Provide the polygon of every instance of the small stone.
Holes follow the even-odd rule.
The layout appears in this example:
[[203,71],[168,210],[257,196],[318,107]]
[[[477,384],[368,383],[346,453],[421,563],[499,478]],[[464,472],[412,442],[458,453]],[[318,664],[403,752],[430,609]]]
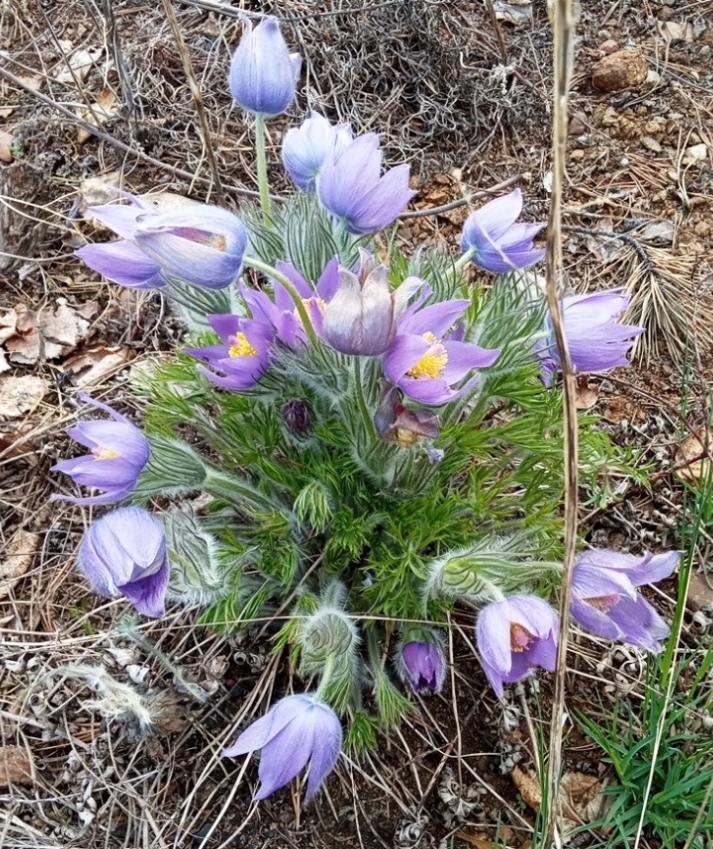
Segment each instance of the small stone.
[[641,140],[642,144],[649,150],[655,153],[661,153],[663,149],[660,143],[653,138],[649,136],[644,136]]
[[619,43],[612,39],[608,39],[599,45],[599,51],[605,54],[610,54],[616,52],[620,47]]
[[584,150],[580,149],[575,149],[570,152],[569,156],[570,160],[574,161],[578,161],[583,159],[585,155]]
[[703,161],[707,158],[708,154],[707,147],[705,144],[697,144],[687,148],[685,152],[686,156],[691,158],[692,160]]
[[641,86],[646,80],[648,73],[648,66],[645,58],[640,48],[636,47],[616,51],[604,57],[595,64],[592,74],[592,81],[595,88],[604,92],[616,92]]
[[34,783],[34,766],[25,747],[11,745],[9,746],[0,746],[0,788],[6,788],[16,784],[30,785]]
[[579,136],[585,134],[587,130],[587,119],[585,114],[581,112],[575,112],[571,117],[568,128],[568,134],[572,136]]

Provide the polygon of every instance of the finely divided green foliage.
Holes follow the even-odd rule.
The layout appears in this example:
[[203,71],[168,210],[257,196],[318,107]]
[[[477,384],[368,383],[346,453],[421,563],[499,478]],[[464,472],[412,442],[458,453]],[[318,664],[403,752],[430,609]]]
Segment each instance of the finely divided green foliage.
[[[349,358],[323,345],[276,349],[270,368],[256,387],[240,394],[220,390],[199,374],[195,360],[181,353],[137,374],[137,390],[151,399],[145,419],[146,433],[165,440],[181,438],[211,466],[204,489],[216,497],[203,510],[202,525],[215,538],[215,557],[226,571],[225,593],[204,612],[201,622],[228,630],[243,627],[250,618],[273,615],[305,617],[299,600],[320,595],[327,581],[338,578],[346,588],[345,612],[362,626],[381,721],[394,722],[409,704],[384,674],[377,647],[386,630],[408,620],[441,619],[451,602],[428,594],[429,576],[443,557],[455,557],[465,576],[504,562],[519,591],[527,581],[533,590],[550,596],[556,586],[551,567],[561,558],[561,515],[563,465],[561,392],[543,387],[532,350],[545,314],[543,302],[515,279],[472,286],[446,254],[420,254],[409,260],[394,251],[387,260],[394,289],[410,274],[428,281],[436,298],[470,298],[464,338],[502,351],[493,368],[483,370],[474,392],[437,410],[443,427],[432,445],[375,440],[373,420],[384,390],[379,357]],[[300,195],[274,214],[275,230],[258,223],[258,216],[244,215],[252,231],[252,246],[264,262],[289,258],[312,285],[335,252],[344,266],[354,264],[361,241],[340,231],[309,197]],[[595,491],[615,452],[594,418],[583,417],[580,440],[584,457],[583,485]],[[356,719],[350,733],[365,745],[374,736],[371,723]],[[339,681],[338,703],[342,709],[360,686],[358,674],[349,693]],[[188,341],[191,348],[215,342],[212,334],[201,331]],[[298,427],[284,412],[297,402],[302,413]],[[294,642],[296,633],[288,623],[277,643]],[[139,490],[145,499],[151,486]]]

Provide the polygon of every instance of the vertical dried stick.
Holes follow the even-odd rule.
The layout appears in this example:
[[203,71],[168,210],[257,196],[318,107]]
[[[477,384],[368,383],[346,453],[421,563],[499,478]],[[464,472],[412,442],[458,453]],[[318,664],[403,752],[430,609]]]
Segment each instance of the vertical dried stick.
[[568,92],[572,74],[576,23],[573,0],[555,0],[551,5],[554,36],[553,126],[552,139],[553,163],[553,183],[548,223],[546,272],[547,284],[547,301],[563,376],[564,406],[564,448],[565,456],[564,479],[564,513],[565,519],[564,560],[560,606],[559,644],[555,678],[555,688],[550,733],[548,771],[547,775],[546,846],[552,846],[560,810],[559,788],[562,758],[563,727],[565,716],[565,683],[569,617],[569,603],[577,530],[577,480],[578,476],[577,447],[577,414],[575,402],[575,383],[565,339],[558,282],[562,266],[562,198],[566,157]]
[[203,145],[209,164],[214,188],[216,193],[216,198],[220,203],[223,199],[223,191],[211,141],[210,131],[204,107],[202,94],[197,83],[188,51],[179,26],[172,4],[172,0],[163,0],[166,16],[182,60],[184,71],[190,87],[198,118]]

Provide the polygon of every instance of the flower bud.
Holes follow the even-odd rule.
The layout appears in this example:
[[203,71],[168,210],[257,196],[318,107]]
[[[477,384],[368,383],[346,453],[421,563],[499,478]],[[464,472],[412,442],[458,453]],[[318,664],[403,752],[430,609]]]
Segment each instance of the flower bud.
[[216,541],[211,535],[205,532],[194,515],[180,510],[175,510],[165,515],[167,541],[172,565],[168,592],[170,597],[187,605],[209,605],[224,596],[227,588],[225,577],[220,567]]
[[301,56],[291,53],[281,33],[278,21],[273,17],[267,15],[254,30],[249,20],[232,60],[229,75],[229,86],[232,95],[237,104],[247,111],[268,116],[275,116],[287,110],[293,100],[301,65]]
[[393,336],[394,305],[390,290],[386,267],[381,265],[359,276],[345,269],[340,269],[340,281],[336,294],[324,308],[322,332],[323,337],[330,346],[341,353],[373,356],[381,354],[386,350]]
[[443,647],[443,638],[441,634],[429,628],[410,628],[405,631],[399,644],[396,660],[397,670],[402,680],[410,685],[416,694],[428,692],[439,693],[444,683],[447,665]]

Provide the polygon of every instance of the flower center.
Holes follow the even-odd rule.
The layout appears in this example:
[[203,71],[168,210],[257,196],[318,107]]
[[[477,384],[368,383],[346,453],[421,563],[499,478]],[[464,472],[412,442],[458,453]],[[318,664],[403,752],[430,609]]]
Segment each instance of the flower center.
[[424,333],[422,338],[429,343],[429,348],[416,364],[407,372],[407,376],[418,379],[433,379],[441,377],[444,369],[448,361],[448,354],[444,346],[431,332]]
[[510,627],[510,646],[512,652],[519,653],[526,651],[537,638],[523,626],[515,622],[511,622]]
[[608,614],[612,607],[618,603],[621,597],[617,594],[613,594],[608,596],[596,597],[586,599],[587,603],[596,609],[606,614]]
[[257,352],[247,339],[244,333],[241,332],[232,337],[232,343],[228,349],[228,355],[232,358],[246,356],[257,356]]
[[198,244],[207,246],[221,252],[226,252],[227,248],[227,240],[225,236],[221,234],[204,231],[198,228],[186,227],[177,227],[172,231],[175,235]]
[[91,450],[95,460],[104,460],[113,459],[119,457],[118,452],[108,448],[102,447],[98,447]]

